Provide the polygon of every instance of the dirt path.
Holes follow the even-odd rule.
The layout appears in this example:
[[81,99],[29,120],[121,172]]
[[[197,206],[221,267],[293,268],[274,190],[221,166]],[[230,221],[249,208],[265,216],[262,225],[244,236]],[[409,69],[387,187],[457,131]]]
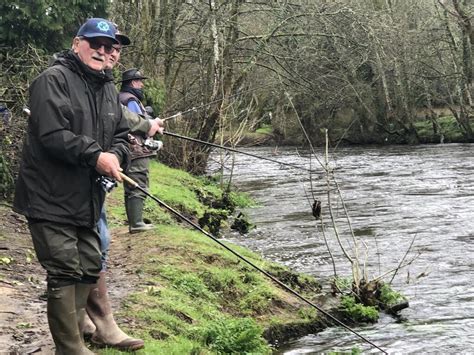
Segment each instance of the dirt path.
[[[46,314],[46,305],[45,292],[46,288],[45,273],[36,259],[26,221],[23,217],[13,212],[4,204],[0,204],[0,354],[54,354],[54,345],[49,330]],[[126,262],[126,254],[132,240],[125,229],[118,229],[113,231],[113,237],[110,254],[114,257],[110,263],[110,270],[108,276],[109,292],[114,310],[118,308],[120,300],[132,290],[138,281],[131,268]],[[127,326],[131,326],[128,320],[117,320],[127,322]]]
[[33,249],[26,222],[22,217],[14,213],[3,205],[0,209],[0,266],[0,353],[10,353],[27,354],[35,352],[39,354],[52,354],[52,341],[47,323],[46,312],[46,302],[42,298],[46,288],[43,270],[33,257]]

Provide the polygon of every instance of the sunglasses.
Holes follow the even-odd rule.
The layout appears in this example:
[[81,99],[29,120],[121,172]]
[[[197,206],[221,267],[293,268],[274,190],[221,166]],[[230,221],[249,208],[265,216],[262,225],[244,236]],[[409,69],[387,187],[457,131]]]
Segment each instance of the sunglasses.
[[86,40],[89,44],[90,48],[95,49],[93,50],[98,50],[102,47],[104,47],[104,50],[106,54],[111,54],[114,50],[121,51],[117,47],[110,43],[108,43],[96,38],[91,38],[81,37],[81,39]]

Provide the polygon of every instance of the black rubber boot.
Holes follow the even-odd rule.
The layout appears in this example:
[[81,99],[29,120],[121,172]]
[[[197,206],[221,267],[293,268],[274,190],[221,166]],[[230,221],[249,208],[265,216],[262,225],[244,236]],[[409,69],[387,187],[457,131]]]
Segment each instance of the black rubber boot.
[[154,228],[153,224],[148,224],[144,223],[142,214],[143,212],[144,200],[140,198],[133,197],[126,199],[126,207],[127,215],[129,223],[129,232],[132,234],[150,230]]
[[50,329],[56,348],[55,354],[60,355],[89,355],[94,353],[87,348],[84,343],[79,330],[78,319],[76,313],[76,285],[71,285],[62,287],[48,287],[47,316]]

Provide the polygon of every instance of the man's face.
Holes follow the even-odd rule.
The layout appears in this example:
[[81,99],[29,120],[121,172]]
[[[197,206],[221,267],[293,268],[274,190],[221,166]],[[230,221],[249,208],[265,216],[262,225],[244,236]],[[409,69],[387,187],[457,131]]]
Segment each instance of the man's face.
[[119,44],[115,44],[113,45],[113,49],[114,49],[110,55],[109,60],[107,61],[105,69],[113,69],[113,67],[117,64],[120,59],[120,55],[122,46]]
[[142,89],[144,86],[144,84],[143,80],[134,80],[133,79],[131,87],[132,86],[134,88],[138,89]]
[[84,38],[76,37],[73,42],[73,51],[76,53],[83,63],[92,69],[98,71],[105,69],[106,65],[110,60],[111,55],[114,51],[112,46],[114,43],[110,38],[104,37]]

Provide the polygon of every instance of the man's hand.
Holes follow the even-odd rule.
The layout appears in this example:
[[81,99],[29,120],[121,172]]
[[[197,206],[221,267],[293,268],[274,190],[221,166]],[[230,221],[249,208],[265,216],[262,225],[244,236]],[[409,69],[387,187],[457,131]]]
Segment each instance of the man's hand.
[[102,152],[99,156],[95,169],[99,173],[113,178],[120,182],[122,181],[120,173],[122,170],[120,164],[116,155],[112,153]]
[[151,124],[151,128],[149,129],[148,134],[149,137],[153,137],[156,133],[163,134],[164,128],[164,121],[163,121],[158,117],[157,116],[154,120],[150,120]]

